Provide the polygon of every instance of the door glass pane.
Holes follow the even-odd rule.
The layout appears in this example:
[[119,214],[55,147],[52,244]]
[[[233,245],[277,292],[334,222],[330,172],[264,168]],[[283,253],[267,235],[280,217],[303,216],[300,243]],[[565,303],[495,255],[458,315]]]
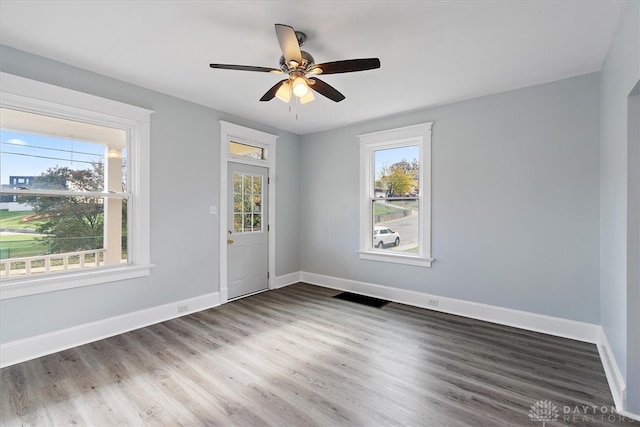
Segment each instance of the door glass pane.
[[237,212],[242,212],[242,194],[239,194],[235,193],[234,196],[234,213]]
[[243,231],[242,216],[242,214],[234,214],[234,232],[238,233]]
[[234,204],[233,208],[234,218],[234,233],[255,232],[262,232],[262,205],[263,177],[234,172]]
[[242,194],[243,190],[242,192],[243,179],[242,175],[238,173],[234,174],[234,193],[238,194]]
[[250,194],[244,194],[243,197],[243,207],[242,205],[243,210],[241,211],[246,212],[251,212],[251,198]]
[[253,159],[264,160],[264,149],[262,148],[240,143],[234,142],[230,142],[229,148],[230,154],[243,157],[248,157]]

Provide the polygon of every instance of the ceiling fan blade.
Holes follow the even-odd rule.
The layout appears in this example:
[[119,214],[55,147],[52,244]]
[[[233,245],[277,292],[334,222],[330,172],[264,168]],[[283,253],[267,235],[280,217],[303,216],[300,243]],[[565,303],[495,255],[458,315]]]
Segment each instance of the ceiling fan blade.
[[333,74],[353,72],[362,71],[380,68],[380,60],[377,58],[366,58],[362,59],[355,59],[329,62],[316,65],[308,72],[312,74]]
[[298,64],[302,64],[302,56],[297,38],[294,29],[290,26],[279,24],[275,24],[276,35],[284,57],[287,64],[293,60]]
[[210,64],[210,67],[216,69],[239,70],[246,71],[269,72],[281,74],[281,70],[266,67],[252,66],[237,65],[229,64]]
[[322,95],[336,102],[339,102],[345,99],[345,96],[330,85],[319,79],[314,77],[310,77],[309,80],[313,81],[314,83],[308,86]]
[[275,97],[276,93],[283,83],[287,82],[288,80],[289,79],[284,79],[277,83],[266,92],[260,99],[260,101],[269,101]]

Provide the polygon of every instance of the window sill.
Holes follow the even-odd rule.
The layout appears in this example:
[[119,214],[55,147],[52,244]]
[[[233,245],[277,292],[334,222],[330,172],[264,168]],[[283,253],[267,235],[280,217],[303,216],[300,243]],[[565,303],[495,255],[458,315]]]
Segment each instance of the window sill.
[[148,276],[153,265],[128,265],[124,266],[107,267],[79,272],[54,274],[45,276],[32,276],[28,278],[3,278],[0,287],[0,300],[8,299],[62,290],[106,283]]
[[422,258],[415,256],[411,256],[398,254],[386,253],[371,251],[358,251],[360,259],[401,264],[418,266],[431,268],[434,258]]

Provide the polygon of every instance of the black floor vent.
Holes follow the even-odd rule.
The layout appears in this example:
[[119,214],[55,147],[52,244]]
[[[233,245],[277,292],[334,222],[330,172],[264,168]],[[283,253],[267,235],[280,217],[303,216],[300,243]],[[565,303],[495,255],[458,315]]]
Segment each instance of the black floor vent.
[[377,308],[381,308],[388,304],[390,301],[367,296],[365,296],[348,292],[344,292],[334,296],[336,298],[356,303],[373,307]]

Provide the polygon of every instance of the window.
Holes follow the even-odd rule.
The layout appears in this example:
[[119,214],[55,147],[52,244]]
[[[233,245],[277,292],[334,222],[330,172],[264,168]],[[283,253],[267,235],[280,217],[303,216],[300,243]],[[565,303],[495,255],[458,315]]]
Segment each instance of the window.
[[149,264],[149,179],[148,172],[150,111],[58,87],[2,73],[0,112],[0,227],[3,231],[0,235],[0,299],[149,275]]
[[361,199],[360,258],[364,259],[424,266],[430,267],[432,262],[430,237],[431,231],[430,211],[431,193],[430,171],[431,133],[432,122],[385,131],[359,135],[361,147]]
[[231,141],[229,144],[229,150],[231,155],[236,156],[243,157],[247,157],[253,159],[261,160],[265,160],[264,153],[265,149],[263,148],[254,146]]

